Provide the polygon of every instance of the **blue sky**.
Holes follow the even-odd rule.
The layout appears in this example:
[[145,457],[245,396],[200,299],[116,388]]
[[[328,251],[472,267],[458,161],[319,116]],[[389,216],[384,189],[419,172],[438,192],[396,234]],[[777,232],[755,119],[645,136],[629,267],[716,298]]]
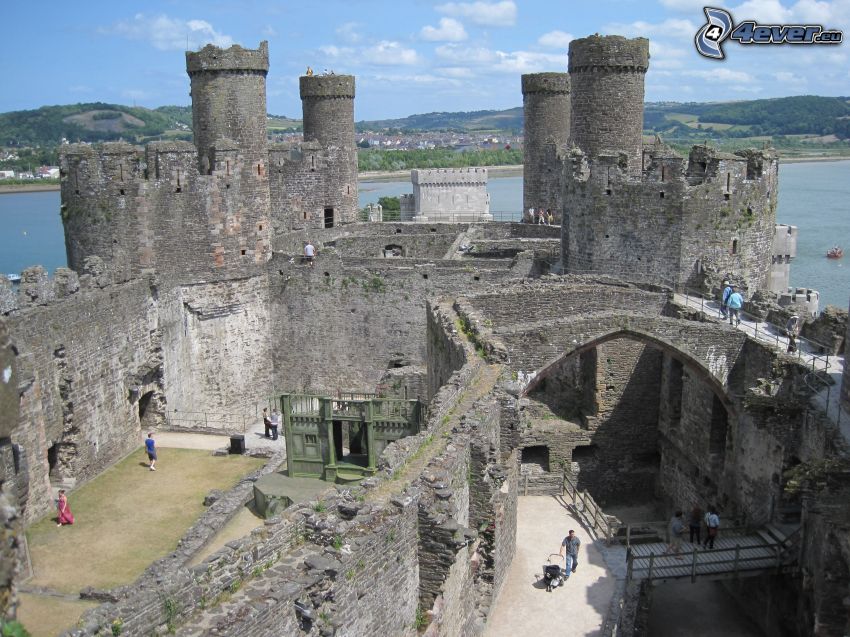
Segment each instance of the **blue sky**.
[[197,1],[181,0],[48,2],[8,2],[3,10],[4,36],[0,41],[3,63],[4,90],[0,91],[0,112],[79,102],[96,101],[151,107],[190,104],[184,52],[210,42],[226,47],[235,43],[254,49],[261,40],[269,40],[268,112],[301,118],[298,77],[309,66],[357,76],[356,120],[401,117],[416,113],[510,108],[521,105],[520,74],[532,72],[566,70],[569,39],[600,33],[650,38],[651,61],[646,80],[647,101],[722,101],[806,94],[850,96],[850,45],[824,46],[745,46],[727,41],[724,62],[698,56],[692,38],[705,21],[703,5],[729,9],[736,22],[751,18],[762,24],[822,24],[825,28],[850,31],[850,0],[751,0],[726,4],[713,0],[599,0],[590,3],[567,0],[485,0],[469,2],[436,0],[322,0],[310,3],[285,0]]

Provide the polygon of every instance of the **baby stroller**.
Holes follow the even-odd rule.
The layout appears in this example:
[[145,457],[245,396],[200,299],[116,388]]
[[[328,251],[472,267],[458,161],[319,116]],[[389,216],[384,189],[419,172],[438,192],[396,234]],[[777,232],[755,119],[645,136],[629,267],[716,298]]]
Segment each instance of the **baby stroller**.
[[551,562],[551,557],[555,556],[559,559],[562,557],[558,554],[550,554],[547,559],[547,563],[543,566],[544,578],[547,592],[551,592],[553,588],[555,588],[563,584],[563,570],[557,563],[553,564]]

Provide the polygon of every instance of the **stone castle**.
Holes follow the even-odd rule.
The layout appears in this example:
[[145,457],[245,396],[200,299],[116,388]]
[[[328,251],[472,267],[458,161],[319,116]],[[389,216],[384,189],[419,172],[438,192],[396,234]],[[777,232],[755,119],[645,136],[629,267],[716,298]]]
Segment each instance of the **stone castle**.
[[[725,520],[755,528],[779,520],[800,528],[778,575],[769,572],[727,584],[769,635],[846,635],[850,586],[850,481],[845,466],[848,449],[833,412],[816,401],[811,367],[685,303],[675,289],[715,293],[724,277],[738,282],[755,299],[786,273],[792,245],[775,230],[777,159],[769,149],[728,155],[697,145],[685,160],[661,142],[642,144],[643,79],[649,63],[648,40],[593,36],[570,44],[569,71],[522,77],[526,114],[525,205],[556,208],[561,227],[505,223],[358,223],[352,76],[301,77],[305,142],[286,147],[267,146],[265,87],[268,50],[207,47],[187,55],[196,143],[156,142],[141,151],[127,144],[65,147],[62,159],[62,210],[69,264],[51,278],[39,267],[24,272],[18,292],[0,281],[0,466],[3,564],[20,566],[19,528],[51,510],[54,486],[87,482],[138,447],[141,432],[157,427],[188,432],[210,427],[229,434],[285,393],[354,391],[423,399],[428,410],[420,432],[386,445],[372,479],[326,496],[323,507],[296,504],[194,568],[189,561],[250,497],[250,484],[241,484],[207,511],[170,555],[153,564],[134,584],[96,594],[105,603],[85,615],[74,635],[109,635],[112,620],[123,617],[123,634],[145,634],[166,623],[179,634],[280,635],[481,635],[515,553],[517,498],[522,493],[561,494],[565,475],[601,506],[652,502],[667,508],[719,506]],[[651,585],[621,586],[602,627],[603,635],[639,633],[641,600],[651,599]],[[6,617],[15,614],[17,567],[0,570],[0,602]],[[302,245],[309,239],[320,248],[315,268],[301,263]],[[800,493],[786,488],[790,469],[809,476]],[[850,409],[850,373],[845,368],[841,399],[845,416]],[[262,472],[276,471],[285,460],[278,453]],[[841,325],[832,344],[837,350],[847,328]]]

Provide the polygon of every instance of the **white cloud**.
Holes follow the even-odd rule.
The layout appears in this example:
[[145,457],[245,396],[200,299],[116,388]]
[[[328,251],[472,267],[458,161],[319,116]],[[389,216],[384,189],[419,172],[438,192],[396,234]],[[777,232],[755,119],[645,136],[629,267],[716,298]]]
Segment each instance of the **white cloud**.
[[150,97],[150,92],[140,89],[126,89],[121,92],[122,97],[129,99],[136,100],[144,100]]
[[643,21],[638,21],[630,23],[616,23],[608,24],[603,27],[605,32],[630,37],[668,37],[684,37],[692,40],[699,27],[688,19],[675,19],[671,18],[659,23],[651,23]]
[[792,72],[782,71],[771,74],[778,82],[799,84],[807,82],[807,79],[796,74]]
[[667,8],[677,11],[702,14],[702,8],[707,5],[705,0],[660,0],[660,3]]
[[463,67],[443,67],[436,70],[439,74],[449,77],[456,78],[469,78],[473,77],[473,73],[471,69]]
[[422,28],[421,32],[421,36],[424,40],[433,41],[445,41],[456,42],[465,40],[468,36],[462,24],[458,21],[452,18],[441,18],[439,22],[439,27],[435,27],[428,25]]
[[359,42],[363,39],[360,33],[359,34],[360,23],[354,22],[348,22],[338,27],[335,32],[344,42],[352,44]]
[[455,45],[443,45],[437,47],[435,50],[437,57],[451,62],[474,66],[481,65],[491,64],[497,61],[498,57],[495,51],[481,47],[462,47]]
[[791,11],[783,6],[779,0],[748,0],[741,5],[731,10],[733,16],[736,24],[745,20],[753,20],[761,24],[780,24],[787,23],[791,18]]
[[67,91],[74,93],[91,93],[92,89],[90,86],[77,84],[79,85],[73,85],[68,87]]
[[[741,71],[735,71],[724,68],[716,68],[712,70],[697,70],[685,71],[683,75],[700,78],[710,83],[721,83],[729,86],[729,88],[734,88],[742,84],[752,84],[756,79],[748,73]],[[735,90],[741,90],[740,88]]]
[[575,39],[573,35],[559,30],[555,30],[544,34],[538,38],[538,44],[545,47],[554,48],[568,48],[570,41]]
[[263,36],[272,38],[277,36],[278,32],[274,28],[274,27],[270,25],[266,25],[261,31]]
[[488,26],[512,26],[516,23],[517,13],[517,8],[513,0],[502,0],[498,2],[489,2],[479,1],[468,3],[449,2],[435,7],[437,11],[452,16],[465,18],[477,25]]
[[354,49],[349,47],[338,47],[334,45],[323,45],[325,46],[320,46],[318,50],[327,57],[335,59],[349,58],[354,55]]
[[506,52],[479,47],[460,47],[456,45],[444,45],[436,49],[436,54],[438,58],[454,62],[454,68],[464,68],[458,64],[476,68],[480,71],[490,73],[507,73],[511,74],[546,71],[565,71],[567,66],[567,56],[563,53],[546,53],[523,51]]
[[825,2],[817,0],[799,0],[791,9],[793,15],[801,22],[810,24],[815,23],[820,24],[829,29],[836,28],[829,24],[834,18],[833,6],[829,2]]
[[363,53],[363,59],[367,62],[380,65],[412,65],[420,63],[420,58],[417,52],[412,49],[405,48],[397,42],[391,41],[382,41],[377,44],[364,50]]
[[684,67],[684,61],[693,51],[669,45],[657,40],[650,40],[649,47],[650,49],[651,69],[672,69]]
[[187,21],[171,18],[165,14],[151,17],[140,13],[135,15],[131,20],[118,22],[110,28],[101,29],[101,32],[114,33],[135,40],[146,40],[155,48],[161,50],[180,50],[195,49],[210,43],[220,47],[230,47],[233,43],[233,37],[217,32],[209,22],[195,19]]

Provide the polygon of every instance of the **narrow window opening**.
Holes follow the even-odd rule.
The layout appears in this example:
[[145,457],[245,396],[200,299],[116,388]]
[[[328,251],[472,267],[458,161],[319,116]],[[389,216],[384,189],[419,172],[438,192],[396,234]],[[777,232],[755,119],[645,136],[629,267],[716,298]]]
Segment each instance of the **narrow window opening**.
[[726,191],[728,192],[730,189],[731,177],[730,173],[727,172],[726,179]]
[[121,196],[125,195],[125,191],[124,189],[120,189],[119,193],[120,193]]
[[664,182],[666,181],[666,167],[662,165],[661,170],[661,181]]
[[261,224],[259,224],[258,229],[260,231],[264,230],[263,229],[263,225]]
[[326,207],[324,210],[324,228],[334,228],[334,208],[330,207],[330,208]]
[[228,160],[226,160],[226,175],[229,176],[230,176],[230,161]]
[[427,274],[423,274],[423,279],[426,279],[426,281],[429,277],[429,275]]
[[303,219],[306,220],[308,219],[308,214],[305,210],[303,213]]
[[734,255],[738,253],[738,247],[739,243],[738,239],[733,239],[732,246],[732,254]]
[[664,191],[660,191],[659,195],[661,199],[664,199],[665,197],[665,193]]
[[244,256],[246,255],[246,249],[241,249],[240,252],[241,255]]

